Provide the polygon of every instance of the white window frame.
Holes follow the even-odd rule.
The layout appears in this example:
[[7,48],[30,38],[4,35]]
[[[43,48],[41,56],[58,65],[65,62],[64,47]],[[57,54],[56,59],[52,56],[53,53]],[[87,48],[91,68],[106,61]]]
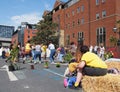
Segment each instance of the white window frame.
[[97,12],[96,17],[97,20],[100,19],[100,14],[98,13]]
[[99,5],[99,0],[96,0],[96,5]]
[[102,3],[105,3],[106,1],[107,0],[102,0]]
[[103,18],[106,17],[106,11],[104,9],[102,12],[102,16]]

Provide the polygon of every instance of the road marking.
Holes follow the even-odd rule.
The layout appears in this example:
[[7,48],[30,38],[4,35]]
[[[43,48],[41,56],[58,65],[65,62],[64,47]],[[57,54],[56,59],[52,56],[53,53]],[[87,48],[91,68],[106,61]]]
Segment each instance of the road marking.
[[12,81],[17,81],[19,79],[13,74],[14,73],[8,70],[8,66],[6,65],[2,66],[4,67],[0,67],[4,69],[5,68],[7,72],[8,76],[11,82]]
[[44,70],[52,73],[59,76],[64,77],[64,75],[62,75],[49,69],[44,69]]

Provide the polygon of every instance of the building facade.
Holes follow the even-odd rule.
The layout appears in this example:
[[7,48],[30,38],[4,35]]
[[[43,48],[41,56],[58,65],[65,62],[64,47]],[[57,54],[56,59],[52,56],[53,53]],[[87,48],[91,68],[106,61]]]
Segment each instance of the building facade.
[[14,34],[14,28],[15,30],[14,26],[10,26],[0,25],[0,45],[5,46],[9,46],[11,42],[12,36],[13,32]]
[[12,38],[12,43],[19,44],[22,46],[23,46],[27,43],[25,42],[29,42],[27,41],[29,40],[33,37],[36,36],[37,30],[34,28],[36,28],[34,24],[30,24],[26,22],[22,22],[20,26],[19,25],[17,29],[15,33],[14,31],[14,34]]
[[120,25],[116,24],[116,21],[120,20],[120,12],[119,8],[120,4],[120,0],[68,0],[68,2],[61,2],[60,0],[56,0],[54,7],[51,12],[47,13],[52,15],[53,21],[59,24],[58,29],[60,34],[60,39],[62,43],[60,44],[69,45],[73,40],[73,42],[78,43],[78,40],[81,39],[83,40],[84,44],[89,45],[87,46],[93,45],[93,46],[97,45],[104,44],[104,46],[109,47],[111,46],[110,37],[112,36],[117,38],[118,40],[119,38],[119,34],[113,32],[113,28],[115,27],[119,28],[120,26]]

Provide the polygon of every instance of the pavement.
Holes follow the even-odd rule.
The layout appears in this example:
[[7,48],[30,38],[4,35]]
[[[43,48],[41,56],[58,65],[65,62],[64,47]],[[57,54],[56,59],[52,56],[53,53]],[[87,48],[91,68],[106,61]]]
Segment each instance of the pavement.
[[[20,70],[15,71],[11,72],[7,70],[8,63],[4,62],[6,60],[0,60],[0,68],[1,66],[0,71],[0,92],[82,92],[82,89],[76,89],[64,88],[63,83],[64,76],[64,72],[67,66],[67,63],[61,63],[61,65],[58,69],[56,66],[57,62],[53,64],[50,64],[49,62],[49,67],[48,69],[44,68],[44,63],[40,63],[36,64],[32,63],[26,63],[24,65],[21,61],[17,64],[20,66]],[[31,69],[31,65],[34,65],[34,69]],[[7,85],[7,89],[6,87]]]

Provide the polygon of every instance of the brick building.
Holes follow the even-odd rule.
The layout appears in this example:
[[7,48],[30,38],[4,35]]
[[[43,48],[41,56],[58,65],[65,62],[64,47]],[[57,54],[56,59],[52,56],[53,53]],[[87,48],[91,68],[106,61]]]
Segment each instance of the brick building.
[[30,24],[26,22],[22,22],[20,26],[18,28],[14,33],[12,37],[12,43],[18,44],[19,42],[21,46],[25,45],[27,41],[31,39],[32,37],[36,36],[37,31],[38,32],[35,28],[35,25],[34,24]]
[[54,22],[55,22],[59,24],[58,29],[59,34],[60,32],[60,44],[67,45],[69,45],[73,40],[76,44],[77,43],[79,39],[83,39],[84,44],[89,45],[94,45],[92,46],[99,45],[102,43],[107,47],[111,46],[110,42],[109,40],[111,36],[113,36],[117,38],[119,38],[119,34],[113,32],[113,28],[116,27],[118,28],[119,27],[116,23],[116,21],[120,20],[120,12],[119,8],[120,4],[120,0],[68,0],[68,2],[63,2],[59,0],[56,0],[54,7],[48,14],[51,14]]

